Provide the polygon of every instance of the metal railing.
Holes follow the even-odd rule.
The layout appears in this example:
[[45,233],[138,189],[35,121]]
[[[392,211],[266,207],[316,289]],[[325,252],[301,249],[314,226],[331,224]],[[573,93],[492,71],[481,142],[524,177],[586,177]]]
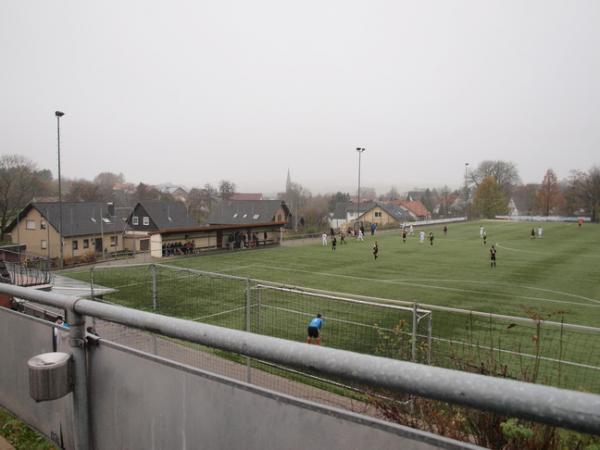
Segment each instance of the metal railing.
[[6,262],[3,263],[10,277],[10,282],[15,285],[24,287],[41,285],[50,283],[52,279],[52,275],[49,269],[48,260],[33,260],[22,263]]
[[269,362],[317,372],[330,376],[370,386],[457,404],[589,433],[600,434],[600,396],[556,388],[468,373],[329,348],[307,345],[282,339],[214,326],[103,303],[9,285],[0,285],[0,292],[6,294],[46,305],[65,309],[71,326],[69,330],[75,368],[75,385],[73,396],[78,448],[87,448],[89,420],[87,398],[85,331],[85,316],[104,320],[173,338],[187,341]]

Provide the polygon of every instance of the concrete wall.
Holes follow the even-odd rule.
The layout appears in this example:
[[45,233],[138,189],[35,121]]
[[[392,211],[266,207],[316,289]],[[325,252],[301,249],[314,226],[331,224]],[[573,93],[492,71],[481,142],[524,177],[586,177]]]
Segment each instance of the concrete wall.
[[[0,372],[0,405],[7,409],[53,441],[58,447],[73,448],[71,393],[59,401],[37,403],[29,397],[29,383],[27,361],[35,355],[53,351],[53,334],[51,324],[6,309],[0,308]],[[66,339],[60,339],[61,349],[65,351]]]

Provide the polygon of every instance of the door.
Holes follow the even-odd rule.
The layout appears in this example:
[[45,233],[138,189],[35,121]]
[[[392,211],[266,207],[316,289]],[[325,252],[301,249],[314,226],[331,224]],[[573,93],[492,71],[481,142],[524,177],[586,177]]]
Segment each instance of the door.
[[217,248],[220,249],[223,247],[223,233],[220,229],[218,232],[217,230]]
[[150,240],[148,239],[143,239],[141,240],[140,241],[140,251],[149,251],[150,247]]
[[96,238],[95,241],[95,250],[97,253],[101,253],[103,250],[103,245],[102,238]]

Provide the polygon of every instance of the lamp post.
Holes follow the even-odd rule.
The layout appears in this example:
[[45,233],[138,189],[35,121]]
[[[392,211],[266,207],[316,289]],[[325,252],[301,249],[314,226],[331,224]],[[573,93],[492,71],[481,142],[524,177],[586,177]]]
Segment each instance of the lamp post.
[[467,161],[465,164],[464,187],[465,191],[465,200],[468,200],[468,190],[467,186],[468,168],[469,164]]
[[60,145],[60,118],[65,114],[60,111],[56,111],[55,115],[57,119],[57,137],[58,159],[58,185],[59,207],[59,236],[60,258],[60,269],[64,268],[64,245],[62,231],[62,197],[61,174],[61,168]]
[[361,159],[362,153],[367,149],[358,147],[357,146],[356,151],[357,151],[359,156],[358,175],[358,184],[357,201],[357,205],[356,212],[357,216],[356,220],[358,221],[359,216],[360,202],[360,185],[361,165]]

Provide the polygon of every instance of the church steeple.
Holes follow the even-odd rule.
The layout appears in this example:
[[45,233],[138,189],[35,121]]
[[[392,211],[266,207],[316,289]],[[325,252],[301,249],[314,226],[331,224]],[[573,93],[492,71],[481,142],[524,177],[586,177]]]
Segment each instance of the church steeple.
[[290,173],[290,171],[288,167],[286,182],[286,193],[289,194],[292,188],[292,183]]

